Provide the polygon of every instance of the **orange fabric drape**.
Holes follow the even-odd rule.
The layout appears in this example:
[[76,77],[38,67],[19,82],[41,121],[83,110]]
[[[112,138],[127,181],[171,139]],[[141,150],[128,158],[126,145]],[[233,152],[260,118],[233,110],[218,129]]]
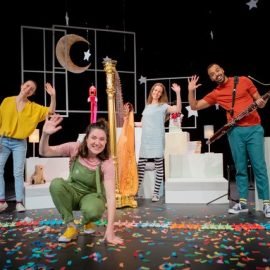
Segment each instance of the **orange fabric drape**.
[[127,115],[124,120],[123,126],[117,145],[118,170],[119,175],[118,179],[119,183],[119,191],[121,195],[136,195],[138,190],[138,174],[136,161],[135,146],[135,141],[134,118],[134,113],[132,109]]

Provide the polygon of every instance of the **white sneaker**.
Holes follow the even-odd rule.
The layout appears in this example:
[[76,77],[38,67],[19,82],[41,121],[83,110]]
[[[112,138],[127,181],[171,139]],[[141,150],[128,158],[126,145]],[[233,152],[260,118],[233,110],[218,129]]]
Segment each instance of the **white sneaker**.
[[270,204],[268,203],[267,203],[263,205],[263,212],[266,218],[270,218]]
[[236,214],[244,212],[248,212],[249,210],[247,204],[237,203],[234,206],[228,210],[228,213],[232,214]]
[[0,212],[4,211],[8,206],[9,205],[5,202],[1,203],[0,204]]
[[22,203],[17,203],[16,206],[16,211],[19,212],[25,212],[26,210]]
[[152,202],[158,202],[159,200],[159,196],[156,194],[154,194],[152,198]]

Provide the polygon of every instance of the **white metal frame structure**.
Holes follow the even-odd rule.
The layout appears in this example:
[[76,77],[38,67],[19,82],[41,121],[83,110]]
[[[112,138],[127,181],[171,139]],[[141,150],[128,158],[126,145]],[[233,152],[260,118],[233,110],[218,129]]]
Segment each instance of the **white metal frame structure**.
[[[106,93],[106,82],[102,62],[104,58],[109,57],[118,62],[116,67],[122,82],[121,76],[129,76],[127,80],[129,85],[122,86],[123,95],[125,98],[125,91],[129,91],[127,96],[134,99],[128,101],[134,104],[134,112],[137,112],[137,93],[136,62],[136,36],[134,32],[92,28],[58,25],[53,25],[53,28],[48,28],[29,26],[21,26],[21,81],[24,82],[25,78],[29,77],[28,74],[33,78],[38,77],[38,84],[41,85],[48,81],[54,85],[58,93],[61,88],[61,95],[57,94],[57,113],[59,113],[64,117],[68,117],[70,113],[82,113],[89,114],[87,102],[87,98],[81,101],[78,109],[74,103],[77,99],[71,98],[71,91],[76,91],[80,100],[85,96],[88,97],[88,94],[81,95],[81,89],[71,89],[74,85],[73,80],[82,82],[87,80],[89,85],[85,84],[83,91],[87,91],[91,83],[97,87],[98,99],[105,101]],[[91,53],[93,56],[90,67],[82,74],[74,74],[69,72],[59,64],[55,54],[55,48],[59,38],[70,33],[81,35],[90,35]],[[127,49],[130,55],[129,68],[125,69],[124,63],[123,65],[118,58],[123,55]],[[98,106],[98,113],[107,113],[107,103],[102,102],[102,106]],[[48,104],[48,97],[44,89],[43,104]],[[114,40],[119,40],[123,41],[123,46],[117,46],[120,44],[113,44]],[[101,35],[104,40],[99,40]],[[100,56],[100,51],[105,54]],[[112,55],[107,54],[106,49]],[[117,69],[119,65],[122,69]]]

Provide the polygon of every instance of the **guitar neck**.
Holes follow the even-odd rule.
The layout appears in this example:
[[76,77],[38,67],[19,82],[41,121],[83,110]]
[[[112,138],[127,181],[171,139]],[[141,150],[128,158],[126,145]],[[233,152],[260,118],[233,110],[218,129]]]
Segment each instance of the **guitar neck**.
[[230,122],[228,123],[215,132],[212,137],[208,139],[206,143],[209,144],[210,144],[217,140],[229,131],[229,129],[236,123],[232,122]]

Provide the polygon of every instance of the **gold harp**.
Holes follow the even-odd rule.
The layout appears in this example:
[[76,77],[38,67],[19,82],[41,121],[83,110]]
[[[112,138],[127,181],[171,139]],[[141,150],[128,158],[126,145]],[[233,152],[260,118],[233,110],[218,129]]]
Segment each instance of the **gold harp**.
[[[137,201],[134,199],[138,189],[138,176],[135,152],[134,125],[134,117],[133,110],[126,111],[124,116],[124,109],[121,84],[119,75],[116,69],[116,65],[117,61],[109,59],[103,60],[104,69],[106,73],[106,82],[107,88],[106,90],[108,98],[108,118],[110,133],[110,139],[111,155],[113,159],[115,167],[116,191],[116,207],[118,208],[130,206],[131,207],[137,207]],[[123,127],[118,142],[116,137],[116,127]]]

